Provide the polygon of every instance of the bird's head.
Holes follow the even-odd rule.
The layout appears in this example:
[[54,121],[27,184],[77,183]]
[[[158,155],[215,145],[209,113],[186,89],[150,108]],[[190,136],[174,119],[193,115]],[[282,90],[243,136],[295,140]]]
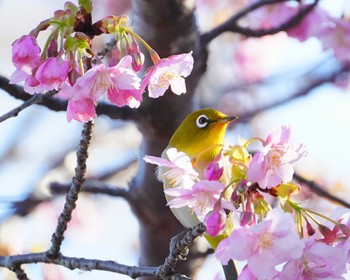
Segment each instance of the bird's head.
[[234,116],[228,116],[219,111],[214,109],[207,108],[205,109],[197,110],[188,115],[176,130],[169,142],[169,147],[175,147],[177,150],[185,152],[188,156],[192,158],[194,157],[205,164],[211,162],[221,149],[221,145],[223,144],[227,126],[229,122],[237,118]]

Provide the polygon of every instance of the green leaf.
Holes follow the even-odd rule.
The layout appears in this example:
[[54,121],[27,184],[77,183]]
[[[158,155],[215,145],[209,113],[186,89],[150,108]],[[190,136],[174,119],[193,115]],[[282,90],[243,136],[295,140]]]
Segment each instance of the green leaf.
[[78,2],[81,7],[84,8],[87,13],[91,13],[92,9],[92,4],[91,0],[79,0]]

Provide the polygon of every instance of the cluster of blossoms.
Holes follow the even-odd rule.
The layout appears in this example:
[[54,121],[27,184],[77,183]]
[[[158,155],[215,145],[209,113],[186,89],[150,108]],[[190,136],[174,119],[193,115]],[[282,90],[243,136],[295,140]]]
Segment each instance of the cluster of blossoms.
[[[266,139],[253,138],[240,145],[224,146],[214,161],[208,164],[202,178],[192,165],[196,160],[173,148],[166,150],[169,160],[146,155],[145,161],[168,169],[163,175],[163,179],[171,180],[174,187],[164,190],[168,197],[168,205],[172,208],[188,207],[207,228],[206,234],[213,237],[223,237],[217,247],[215,254],[222,264],[227,264],[230,259],[247,262],[238,279],[291,279],[341,279],[346,270],[346,266],[350,261],[350,212],[339,213],[330,218],[302,206],[292,198],[300,191],[300,187],[292,182],[294,169],[292,164],[307,154],[304,145],[292,141],[292,133],[289,127],[283,126],[268,135]],[[252,142],[260,142],[263,146],[252,155],[247,149]],[[227,225],[231,225],[236,224],[227,235]]]
[[[238,68],[237,73],[243,80],[251,82],[258,81],[263,79],[277,68],[280,59],[276,53],[281,48],[286,48],[286,44],[290,44],[287,38],[292,38],[297,40],[302,43],[311,38],[316,38],[324,51],[332,52],[336,59],[343,63],[348,63],[350,60],[350,52],[348,51],[350,47],[350,21],[348,16],[338,17],[330,15],[328,11],[317,5],[297,25],[277,34],[270,36],[264,36],[260,38],[247,38],[238,43],[234,58]],[[248,14],[245,18],[245,24],[251,28],[255,29],[272,29],[280,26],[298,13],[300,9],[310,4],[310,1],[302,1],[297,5],[291,1],[281,1],[281,3],[276,3],[273,5],[266,5]],[[265,50],[263,56],[258,50],[262,48]],[[257,1],[249,0],[250,4]]]
[[[68,122],[73,119],[83,122],[91,120],[96,117],[95,107],[100,99],[106,97],[113,104],[119,107],[126,106],[137,108],[142,101],[142,96],[147,86],[149,96],[155,98],[162,96],[169,87],[177,96],[186,92],[184,77],[186,77],[191,73],[193,65],[193,58],[191,53],[180,54],[161,59],[157,53],[137,34],[127,25],[128,18],[124,16],[119,17],[109,16],[91,24],[91,13],[92,7],[90,1],[81,1],[79,7],[70,2],[66,3],[63,10],[56,11],[53,17],[42,22],[27,35],[22,36],[13,43],[12,60],[16,69],[10,79],[10,83],[24,82],[24,90],[31,94],[41,93],[53,90],[58,91],[57,97],[68,99],[67,116]],[[111,50],[111,57],[108,61],[104,61],[102,56],[94,53],[92,46],[92,38],[102,34],[111,34],[115,39],[115,44]],[[139,41],[148,50],[154,65],[147,69],[143,78],[139,78],[137,74],[143,67],[144,57],[139,48]],[[42,51],[36,40],[40,32],[50,28],[50,33]]]

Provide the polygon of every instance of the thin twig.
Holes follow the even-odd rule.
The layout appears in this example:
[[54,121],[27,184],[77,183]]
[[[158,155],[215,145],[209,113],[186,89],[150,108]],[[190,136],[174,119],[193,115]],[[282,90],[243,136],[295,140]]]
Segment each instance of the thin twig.
[[82,133],[82,137],[79,145],[79,149],[77,153],[77,166],[75,169],[75,176],[73,177],[71,187],[66,197],[66,200],[63,211],[59,217],[57,225],[55,232],[52,236],[51,242],[52,242],[51,247],[47,253],[48,257],[53,259],[57,258],[60,251],[61,245],[64,238],[64,232],[66,231],[68,222],[71,220],[72,213],[76,206],[76,202],[78,198],[78,195],[85,180],[86,166],[86,161],[88,157],[88,148],[90,143],[93,125],[91,121],[84,124],[84,127]]
[[49,98],[55,94],[57,92],[51,91],[45,94],[37,94],[33,96],[29,99],[23,103],[19,106],[13,109],[7,113],[1,116],[0,117],[0,123],[12,117],[16,117],[19,113],[28,107],[35,104],[39,104],[42,103]]
[[306,179],[300,175],[298,174],[294,174],[294,179],[298,181],[300,183],[304,184],[310,188],[310,190],[318,195],[327,199],[331,201],[339,204],[345,207],[350,209],[350,203],[332,194],[327,191],[321,186],[314,181]]
[[[127,201],[129,198],[129,190],[125,188],[121,187],[112,186],[112,185],[99,182],[85,182],[81,190],[83,192],[97,194],[103,194],[108,195],[114,197],[121,197],[126,199]],[[54,182],[55,183],[51,183],[49,187],[51,192],[54,194],[66,194],[69,190],[71,185]]]
[[319,1],[320,0],[315,0],[312,4],[300,9],[297,14],[296,14],[285,22],[275,27],[267,29],[253,29],[246,27],[239,26],[237,23],[239,19],[245,16],[249,13],[263,6],[268,5],[289,1],[291,0],[261,0],[250,5],[239,12],[223,23],[219,25],[213,29],[201,35],[201,43],[203,47],[207,46],[211,41],[220,35],[224,32],[229,31],[241,34],[250,37],[261,37],[267,35],[275,34],[281,31],[284,31],[294,27],[300,23],[306,15],[312,11]]

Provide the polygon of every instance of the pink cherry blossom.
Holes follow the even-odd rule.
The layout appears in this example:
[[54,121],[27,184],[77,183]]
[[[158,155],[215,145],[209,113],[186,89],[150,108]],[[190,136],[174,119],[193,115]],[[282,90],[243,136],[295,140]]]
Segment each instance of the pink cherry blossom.
[[44,90],[58,90],[67,78],[70,67],[69,62],[63,59],[59,56],[49,58],[40,65],[35,73],[35,77],[40,84],[41,88]]
[[141,95],[134,92],[140,88],[140,80],[137,76],[131,69],[131,62],[132,60],[130,56],[124,56],[116,66],[111,67],[107,67],[103,64],[96,65],[87,71],[84,75],[77,79],[76,83],[73,85],[72,90],[75,95],[89,96],[92,99],[96,101],[100,98],[102,94],[108,92],[108,97],[110,101],[119,106],[128,105],[132,100],[137,98],[140,102]]
[[173,55],[167,58],[159,59],[154,66],[150,67],[146,76],[143,81],[143,85],[148,85],[148,92],[150,97],[155,98],[159,97],[164,95],[165,91],[170,87],[175,94],[180,95],[186,92],[186,87],[184,77],[186,77],[191,73],[193,66],[194,61],[191,53],[186,53],[188,54]]
[[193,209],[197,216],[199,220],[203,221],[206,214],[213,209],[225,187],[222,183],[216,181],[202,180],[193,185],[191,189],[186,189],[179,187],[171,188],[164,191],[168,195],[174,197],[168,201],[168,205],[172,208],[178,208],[186,206]]
[[85,122],[93,120],[96,116],[95,105],[93,100],[91,99],[86,98],[78,99],[73,98],[68,101],[67,114],[67,118],[68,122],[71,122],[72,118],[80,122]]
[[[140,92],[140,80],[137,76],[131,69],[131,56],[126,56],[115,66],[111,67],[107,67],[103,64],[97,65],[90,69],[82,76],[77,79],[75,84],[71,86],[66,82],[56,96],[63,98],[73,98],[72,104],[79,103],[90,104],[87,106],[82,106],[87,110],[89,118],[95,114],[95,111],[91,109],[91,104],[95,104],[103,94],[107,93],[107,96],[112,103],[120,107],[127,105],[134,108],[139,106],[142,99],[142,92]],[[77,120],[88,118],[87,117],[79,118],[73,118]],[[72,119],[69,116],[68,119]]]
[[338,248],[330,246],[322,242],[317,241],[314,236],[303,240],[305,245],[303,253],[301,257],[296,259],[290,260],[286,263],[279,275],[279,279],[291,280],[298,279],[302,280],[317,279],[345,279],[341,276],[345,271],[346,260],[344,252]]
[[252,182],[257,182],[261,188],[272,188],[282,183],[286,183],[292,180],[294,169],[292,164],[306,154],[305,147],[301,144],[295,144],[291,143],[291,128],[283,126],[269,134],[266,140],[263,144],[264,146],[262,151],[255,153],[253,157],[247,172],[248,180]]
[[304,246],[298,235],[294,229],[294,222],[292,216],[278,208],[275,208],[268,213],[266,220],[250,227],[242,227],[234,230],[230,236],[219,243],[215,255],[223,264],[227,264],[230,259],[241,261],[247,261],[248,268],[257,279],[272,279],[277,273],[276,266],[290,260],[296,259],[301,256]]
[[41,50],[37,43],[36,38],[30,35],[25,35],[15,41],[12,46],[12,60],[17,70],[18,69],[29,68],[31,69],[37,67],[40,63],[40,54]]
[[257,277],[252,273],[247,265],[243,268],[243,269],[238,278],[238,280],[257,280]]
[[159,169],[157,174],[160,180],[166,179],[172,185],[182,188],[190,189],[198,178],[198,173],[194,170],[192,166],[191,159],[183,152],[179,151],[175,148],[168,148],[164,153],[163,157],[158,157],[146,155],[143,159],[149,163],[158,165]]

